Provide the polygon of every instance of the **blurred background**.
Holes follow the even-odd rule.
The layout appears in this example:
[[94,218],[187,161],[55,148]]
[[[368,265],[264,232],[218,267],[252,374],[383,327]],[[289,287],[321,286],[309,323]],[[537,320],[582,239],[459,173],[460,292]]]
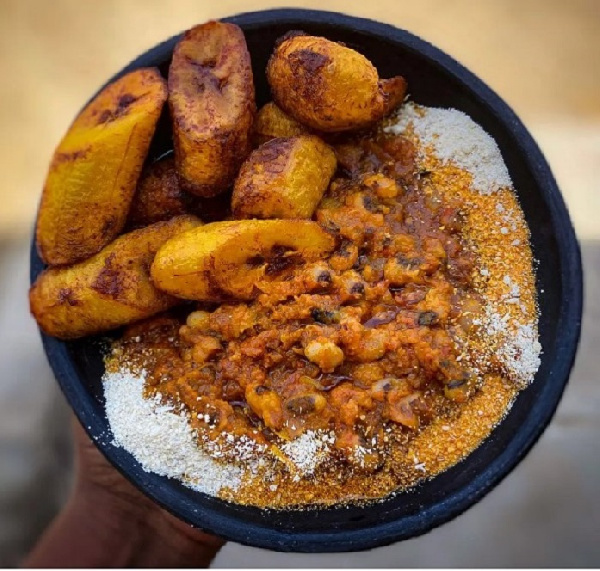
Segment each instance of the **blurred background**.
[[277,1],[124,0],[84,2],[77,0],[0,0],[0,245],[0,547],[0,566],[16,566],[64,501],[69,491],[71,473],[70,414],[46,363],[27,302],[29,236],[47,167],[53,150],[77,111],[106,79],[140,53],[177,32],[208,19],[251,10],[287,6],[328,9],[376,19],[404,28],[432,42],[475,72],[514,108],[534,135],[546,155],[567,201],[583,250],[586,279],[586,301],[582,341],[574,373],[555,420],[530,455],[498,488],[463,516],[425,536],[393,546],[355,555],[282,555],[228,543],[214,564],[221,567],[316,566],[422,567],[435,566],[499,567],[506,566],[600,566],[600,388],[594,351],[600,344],[600,227],[597,220],[600,209],[600,4],[597,0],[379,0],[372,2],[347,0]]

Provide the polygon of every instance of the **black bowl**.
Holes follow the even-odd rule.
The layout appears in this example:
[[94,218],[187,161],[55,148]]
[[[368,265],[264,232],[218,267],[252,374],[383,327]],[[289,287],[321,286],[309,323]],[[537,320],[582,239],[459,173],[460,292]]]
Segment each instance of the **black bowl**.
[[[67,343],[42,335],[45,351],[63,392],[85,428],[109,461],[143,492],[178,517],[205,530],[237,542],[279,551],[324,552],[364,550],[420,535],[452,519],[481,499],[522,460],[550,422],[569,377],[579,338],[582,307],[582,274],[579,248],[564,202],[549,168],[534,140],[510,108],[479,79],[445,54],[419,38],[388,25],[335,13],[300,10],[276,10],[243,14],[226,19],[244,30],[253,62],[258,104],[263,104],[270,98],[264,70],[276,39],[292,28],[347,43],[373,61],[383,77],[400,74],[406,77],[414,101],[431,106],[455,107],[469,115],[496,139],[504,157],[531,230],[534,255],[539,262],[536,285],[539,295],[541,315],[539,327],[543,352],[541,366],[532,385],[520,394],[510,413],[485,442],[464,461],[422,485],[366,507],[333,507],[300,512],[288,510],[274,511],[236,505],[192,491],[176,481],[145,472],[127,451],[114,447],[104,410],[101,382],[103,370],[101,341],[91,338]],[[140,56],[112,79],[141,66],[158,66],[166,76],[173,47],[180,37],[173,37]],[[163,117],[152,147],[150,160],[171,147],[168,116]],[[43,267],[32,241],[31,258],[31,281],[35,279]]]

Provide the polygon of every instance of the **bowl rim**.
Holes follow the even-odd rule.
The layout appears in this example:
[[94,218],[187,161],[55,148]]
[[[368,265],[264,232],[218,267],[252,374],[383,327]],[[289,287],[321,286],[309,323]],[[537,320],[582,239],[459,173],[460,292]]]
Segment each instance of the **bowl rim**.
[[[173,502],[177,494],[155,485],[142,469],[131,469],[131,454],[113,446],[111,437],[98,437],[104,427],[95,416],[92,396],[85,391],[76,390],[77,385],[81,385],[77,371],[65,343],[40,332],[45,353],[64,394],[87,433],[108,460],[134,485],[158,504],[181,519],[208,532],[242,544],[279,551],[316,552],[360,551],[386,545],[426,533],[461,514],[494,488],[523,458],[537,441],[554,415],[573,365],[580,335],[583,300],[583,284],[580,248],[565,204],[548,164],[535,141],[513,110],[480,79],[451,57],[428,42],[407,31],[385,23],[335,12],[292,8],[282,8],[240,13],[220,20],[237,24],[247,29],[288,22],[295,27],[299,21],[314,24],[329,24],[400,43],[406,50],[418,52],[459,81],[482,102],[509,131],[520,147],[538,187],[543,189],[555,233],[561,268],[562,298],[558,325],[562,335],[556,341],[557,351],[564,358],[556,359],[543,387],[546,407],[538,407],[528,416],[506,448],[471,481],[469,485],[418,513],[377,525],[353,530],[312,532],[288,532],[262,526],[220,513],[200,502],[192,507],[184,505],[186,501]],[[151,65],[158,57],[170,54],[174,44],[182,34],[178,34],[154,46],[133,60],[104,85],[135,68]],[[43,267],[36,250],[34,231],[31,243],[30,260],[30,282],[34,281]]]

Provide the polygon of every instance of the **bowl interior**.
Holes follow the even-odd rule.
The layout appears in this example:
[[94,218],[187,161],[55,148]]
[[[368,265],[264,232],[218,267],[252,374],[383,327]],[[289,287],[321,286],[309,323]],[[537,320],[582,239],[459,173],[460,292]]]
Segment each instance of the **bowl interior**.
[[[540,335],[543,348],[542,363],[534,383],[520,394],[508,416],[484,443],[464,461],[422,485],[366,507],[337,507],[306,511],[271,511],[234,505],[191,491],[177,482],[146,473],[128,453],[113,446],[103,407],[101,376],[103,372],[102,351],[106,343],[96,337],[65,343],[43,336],[45,350],[62,388],[86,429],[112,463],[146,493],[176,515],[200,527],[239,542],[278,550],[301,551],[337,551],[365,549],[421,534],[461,513],[496,485],[528,451],[548,423],[558,403],[572,364],[579,334],[581,311],[581,273],[578,248],[565,206],[548,167],[533,140],[511,110],[479,80],[443,53],[404,31],[370,21],[330,13],[298,10],[280,10],[245,14],[228,19],[243,27],[252,57],[258,105],[270,100],[264,69],[276,39],[293,28],[343,42],[364,54],[376,65],[382,77],[400,74],[407,78],[412,99],[426,105],[458,108],[468,114],[496,139],[508,167],[531,230],[534,255],[538,261],[537,286],[540,297]],[[158,65],[165,76],[176,37],[142,55],[117,75],[136,67]],[[168,113],[164,111],[149,156],[150,161],[172,147]],[[32,247],[32,280],[43,267]]]

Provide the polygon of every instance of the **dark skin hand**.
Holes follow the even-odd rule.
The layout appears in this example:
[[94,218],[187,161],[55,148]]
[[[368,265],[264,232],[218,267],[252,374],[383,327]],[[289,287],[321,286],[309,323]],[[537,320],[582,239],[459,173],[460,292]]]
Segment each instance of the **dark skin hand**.
[[78,422],[74,421],[77,467],[76,482],[69,501],[38,542],[23,564],[29,567],[207,567],[224,543],[221,539],[204,533],[188,525],[166,512],[136,489],[110,465],[89,439]]

